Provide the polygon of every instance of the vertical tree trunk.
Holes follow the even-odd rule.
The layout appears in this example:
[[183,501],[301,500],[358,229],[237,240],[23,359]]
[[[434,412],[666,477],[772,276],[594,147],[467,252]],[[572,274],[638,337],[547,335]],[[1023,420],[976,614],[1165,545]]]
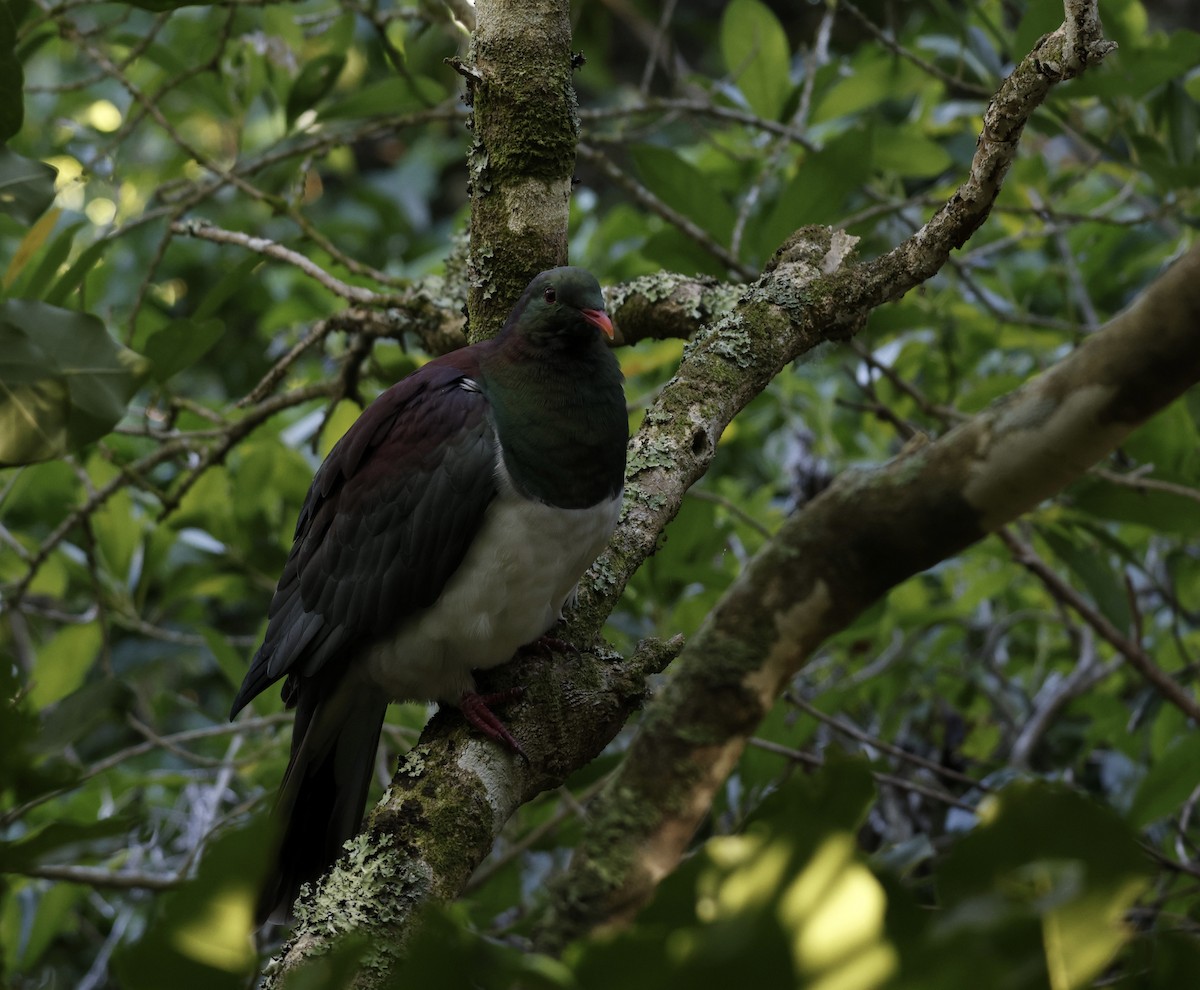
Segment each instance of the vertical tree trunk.
[[479,0],[469,64],[461,68],[468,81],[468,98],[473,107],[473,141],[469,161],[472,208],[468,272],[470,280],[468,303],[469,335],[472,342],[495,333],[531,277],[539,271],[565,263],[567,255],[567,219],[578,132],[577,104],[571,77],[569,0]]

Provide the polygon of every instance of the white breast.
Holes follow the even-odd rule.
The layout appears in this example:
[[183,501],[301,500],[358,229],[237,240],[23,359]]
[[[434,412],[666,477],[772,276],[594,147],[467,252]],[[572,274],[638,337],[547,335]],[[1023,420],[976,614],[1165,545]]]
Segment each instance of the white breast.
[[542,636],[561,616],[563,606],[574,591],[580,577],[604,547],[615,526],[620,509],[620,495],[587,509],[562,509],[518,497],[505,475],[501,479],[501,493],[489,508],[482,528],[463,563],[434,604],[406,621],[394,638],[374,645],[367,653],[365,673],[396,699],[457,701],[464,690],[473,689],[472,670],[492,667],[511,659],[517,648]]

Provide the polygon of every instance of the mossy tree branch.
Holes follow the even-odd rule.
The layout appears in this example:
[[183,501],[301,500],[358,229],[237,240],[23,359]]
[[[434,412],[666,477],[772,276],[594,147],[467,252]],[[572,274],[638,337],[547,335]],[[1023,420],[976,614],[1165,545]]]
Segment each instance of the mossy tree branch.
[[[620,768],[590,807],[584,840],[556,889],[555,909],[543,931],[543,946],[553,949],[595,928],[629,919],[651,896],[659,880],[673,870],[752,733],[815,648],[903,580],[955,554],[1067,486],[1144,421],[1200,379],[1200,248],[1194,248],[1124,313],[1054,368],[939,439],[906,452],[881,470],[848,471],[800,513],[790,518],[735,582],[678,659],[671,682],[646,713],[637,736]],[[1173,684],[1155,685],[1198,722],[1200,704]]]
[[[586,578],[565,636],[584,648],[592,645],[630,577],[653,550],[690,486],[707,471],[724,428],[785,366],[820,342],[851,337],[874,307],[902,295],[938,270],[989,214],[1025,123],[1054,83],[1070,78],[1111,48],[1078,25],[1047,36],[1005,82],[989,106],[968,180],[915,236],[874,262],[853,262],[854,239],[827,227],[802,228],[779,250],[761,279],[743,289],[669,275],[639,280],[614,296],[610,306],[627,339],[680,334],[700,323],[675,376],[655,400],[631,444],[624,514],[609,548]],[[453,898],[489,850],[496,832],[515,808],[597,754],[642,700],[645,675],[668,661],[678,645],[649,645],[626,663],[601,650],[554,664],[528,659],[501,667],[493,685],[522,683],[531,689],[523,703],[505,714],[532,759],[525,767],[443,719],[435,719],[366,828],[315,896],[304,899],[296,932],[281,958],[279,972],[285,972],[351,928],[365,930],[383,957],[360,978],[367,987],[399,949],[414,905],[428,898]],[[481,3],[469,75],[476,113],[476,145],[472,152],[473,224],[468,270],[472,337],[494,331],[531,273],[564,260],[566,211],[575,137],[565,3]],[[501,112],[501,97],[524,102],[525,123],[510,118],[502,135],[486,131],[485,110]],[[493,158],[495,148],[530,134],[554,145],[514,146],[514,158]],[[513,36],[514,24],[539,17],[541,41]],[[548,77],[514,83],[507,75],[538,76],[527,67],[551,67]],[[556,135],[566,137],[570,153],[561,154]],[[1068,32],[1081,48],[1065,52]],[[527,120],[537,105],[537,129]],[[546,137],[555,119],[561,128]]]

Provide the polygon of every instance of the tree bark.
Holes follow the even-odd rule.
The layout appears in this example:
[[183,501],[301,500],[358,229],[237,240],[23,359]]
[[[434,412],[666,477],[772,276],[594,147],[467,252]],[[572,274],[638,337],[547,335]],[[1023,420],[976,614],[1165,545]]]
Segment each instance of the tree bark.
[[[590,650],[630,577],[653,550],[689,487],[708,470],[723,429],[786,365],[821,342],[851,337],[874,307],[900,296],[935,272],[986,218],[1016,151],[1021,129],[1054,83],[1070,78],[1111,49],[1080,22],[1071,32],[1076,48],[1066,51],[1066,27],[1050,35],[1020,64],[989,106],[969,177],[920,232],[881,258],[861,264],[851,258],[855,239],[827,227],[801,227],[777,253],[763,277],[741,290],[671,275],[644,278],[614,295],[612,309],[630,338],[677,331],[709,317],[686,349],[677,374],[656,398],[631,442],[623,516],[609,548],[586,577],[564,638]],[[270,987],[308,956],[324,953],[335,939],[352,930],[366,934],[377,958],[361,972],[359,986],[378,986],[401,947],[413,907],[428,898],[453,898],[488,852],[500,827],[516,807],[599,753],[643,699],[646,675],[668,663],[680,644],[646,644],[627,662],[603,649],[555,663],[524,659],[501,667],[489,686],[527,685],[528,696],[505,716],[532,759],[527,766],[466,733],[457,719],[435,718],[360,835],[314,896],[301,899],[296,930],[265,985]],[[476,144],[471,157],[473,200],[468,302],[473,338],[495,330],[532,273],[561,261],[565,252],[566,211],[576,127],[564,4],[480,2],[472,65],[461,66],[475,102]],[[565,911],[558,933],[588,928],[587,914]],[[517,27],[533,17],[549,40],[520,37]],[[928,566],[924,556],[907,563],[898,546],[894,571]],[[502,98],[523,101],[497,130]],[[653,329],[655,306],[661,304],[671,331]],[[530,66],[552,68],[548,78],[531,80]]]
[[935,442],[919,445],[880,470],[848,471],[800,513],[790,518],[736,581],[677,660],[669,686],[647,711],[624,762],[590,807],[584,840],[555,890],[553,910],[539,943],[552,951],[593,929],[629,920],[676,865],[753,731],[815,648],[903,580],[955,554],[1067,486],[1147,419],[1200,379],[1200,250],[1198,246],[1170,269],[1134,305],[1057,366]]
[[578,130],[577,103],[571,76],[569,3],[564,0],[479,0],[476,7],[478,25],[473,35],[469,64],[457,66],[467,81],[473,139],[469,157],[469,187],[472,200],[468,262],[470,340],[475,341],[496,333],[531,278],[542,270],[565,264],[567,257],[567,220]]

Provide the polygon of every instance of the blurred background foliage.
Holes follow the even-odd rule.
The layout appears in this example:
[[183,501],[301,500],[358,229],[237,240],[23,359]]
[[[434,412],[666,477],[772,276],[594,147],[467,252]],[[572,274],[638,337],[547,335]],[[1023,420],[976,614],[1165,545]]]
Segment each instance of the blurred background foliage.
[[[347,317],[347,285],[386,315],[390,297],[417,292],[453,308],[466,218],[466,113],[448,57],[466,53],[465,1],[315,0],[284,4],[9,0],[0,17],[0,463],[0,679],[0,966],[10,987],[245,987],[260,960],[246,933],[264,811],[286,762],[287,718],[271,692],[231,727],[225,714],[255,644],[312,470],[361,405],[426,357],[401,314],[380,334]],[[1106,465],[1010,530],[906,583],[820,652],[766,722],[727,785],[693,854],[630,931],[551,960],[521,952],[550,876],[570,855],[584,801],[621,757],[625,736],[563,789],[522,808],[460,904],[431,910],[403,979],[464,986],[649,987],[715,980],[842,989],[1192,986],[1200,973],[1200,735],[1103,640],[1105,622],[1193,694],[1200,648],[1200,394],[1191,393],[1137,433]],[[1058,4],[1020,0],[812,2],[583,0],[572,5],[582,125],[570,257],[609,284],[662,269],[735,281],[754,277],[788,233],[806,222],[845,226],[870,256],[909,236],[966,174],[984,105],[1006,71],[1063,18]],[[1191,242],[1197,214],[1200,36],[1189,4],[1101,0],[1105,30],[1121,49],[1036,111],[992,218],[939,276],[875,315],[854,344],[825,348],[782,374],[727,430],[715,462],[628,591],[607,632],[620,649],[647,635],[691,634],[771,530],[848,465],[886,461],[915,433],[938,434],[1070,351]],[[660,340],[623,351],[632,419],[671,373],[684,343]],[[394,706],[379,761],[379,787],[427,717],[420,705]],[[353,945],[295,983],[333,987],[353,965]]]

